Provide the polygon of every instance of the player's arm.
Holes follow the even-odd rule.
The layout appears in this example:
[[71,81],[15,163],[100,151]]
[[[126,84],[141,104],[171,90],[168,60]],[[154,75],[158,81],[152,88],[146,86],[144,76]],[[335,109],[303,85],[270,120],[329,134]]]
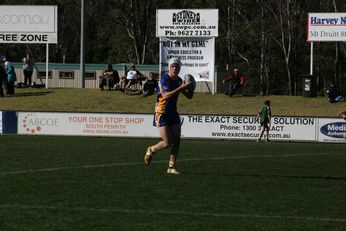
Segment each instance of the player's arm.
[[268,116],[269,126],[271,123],[271,118],[272,116],[271,109],[269,106],[268,110],[269,109]]
[[182,91],[187,88],[188,84],[184,83],[182,83],[179,87],[174,90],[170,91],[162,91],[162,88],[161,90],[161,94],[164,98],[168,99],[177,95]]

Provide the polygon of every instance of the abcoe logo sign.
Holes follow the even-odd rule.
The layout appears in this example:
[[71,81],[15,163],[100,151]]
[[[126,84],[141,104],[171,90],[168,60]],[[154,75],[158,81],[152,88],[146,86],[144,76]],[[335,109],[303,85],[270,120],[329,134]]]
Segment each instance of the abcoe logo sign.
[[27,133],[36,134],[40,133],[46,127],[56,127],[58,124],[58,119],[56,118],[47,118],[36,116],[38,115],[34,113],[30,113],[25,116],[24,117],[21,122],[22,122],[22,129],[24,129]]

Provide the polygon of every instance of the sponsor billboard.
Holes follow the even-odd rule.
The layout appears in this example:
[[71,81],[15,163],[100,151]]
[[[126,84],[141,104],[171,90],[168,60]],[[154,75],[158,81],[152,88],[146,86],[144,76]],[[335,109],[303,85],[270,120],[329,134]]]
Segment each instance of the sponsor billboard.
[[159,37],[218,37],[218,9],[158,9],[156,13],[156,36]]
[[131,114],[82,113],[66,113],[18,112],[18,134],[49,135],[67,135],[90,136],[108,136],[131,137],[158,137],[158,130],[152,125],[153,121],[153,115]]
[[1,110],[0,112],[0,134],[4,133],[3,132],[3,127],[2,116],[3,112]]
[[[261,129],[261,127],[255,116],[232,116],[200,115],[189,115],[184,117],[184,121],[182,129],[182,136],[185,137],[213,138],[220,139],[240,139],[251,140],[258,139]],[[317,118],[299,117],[272,117],[272,123],[270,127],[269,138],[272,140],[295,141],[316,141],[316,132]]]
[[318,133],[319,133],[318,141],[323,142],[346,142],[346,121],[342,119],[336,119],[320,118],[319,121]]
[[307,24],[307,41],[346,41],[346,13],[308,13]]
[[183,65],[182,66],[179,75],[180,77],[184,77],[186,74],[190,74],[194,77],[196,81],[200,81],[213,82],[214,78],[214,54],[215,38],[164,38],[160,37],[160,60],[161,72],[164,72],[168,70],[168,62],[170,58],[176,57],[180,59]]
[[[100,113],[54,113],[32,112],[18,112],[18,134],[45,135],[65,135],[88,136],[138,137],[145,137],[158,138],[159,134],[157,128],[153,126],[153,115],[149,114],[122,114]],[[182,138],[189,138],[228,139],[254,140],[258,138],[261,128],[255,116],[243,116],[239,115],[235,116],[223,115],[181,115],[182,123]],[[284,141],[318,141],[318,118],[300,117],[273,117],[270,129],[270,139]],[[338,124],[333,127],[335,129],[343,129],[345,128]],[[330,142],[331,140],[324,139],[320,136],[322,142]],[[331,119],[326,121],[326,124],[336,120]],[[341,141],[341,138],[337,138],[336,141]]]
[[57,43],[57,6],[41,5],[2,5],[0,8],[0,43]]

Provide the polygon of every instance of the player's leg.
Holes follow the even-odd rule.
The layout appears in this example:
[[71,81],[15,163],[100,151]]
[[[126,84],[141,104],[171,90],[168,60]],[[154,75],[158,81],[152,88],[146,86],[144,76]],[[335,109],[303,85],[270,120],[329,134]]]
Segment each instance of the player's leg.
[[151,159],[152,161],[152,156],[158,151],[160,150],[168,147],[171,146],[171,139],[170,135],[169,128],[168,126],[163,126],[158,128],[160,136],[161,136],[161,140],[156,144],[148,147],[144,158],[145,165],[150,165]]
[[264,123],[262,122],[260,122],[261,130],[259,138],[258,137],[257,141],[258,143],[261,139],[264,133],[265,129]]
[[265,128],[266,132],[266,140],[268,143],[269,139],[269,126],[267,123]]
[[171,153],[169,162],[169,166],[167,170],[167,173],[170,174],[174,174],[176,175],[180,173],[177,171],[175,166],[177,158],[179,151],[180,146],[181,128],[181,123],[170,126],[170,132],[172,139]]

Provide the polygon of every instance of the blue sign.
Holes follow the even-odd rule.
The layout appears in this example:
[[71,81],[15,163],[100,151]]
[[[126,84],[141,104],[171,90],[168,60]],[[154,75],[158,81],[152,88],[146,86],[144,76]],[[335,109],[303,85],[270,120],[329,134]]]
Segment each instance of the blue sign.
[[335,138],[346,138],[345,136],[346,130],[346,122],[336,122],[334,123],[330,123],[323,126],[322,126],[320,130],[322,134],[323,134],[330,137]]

